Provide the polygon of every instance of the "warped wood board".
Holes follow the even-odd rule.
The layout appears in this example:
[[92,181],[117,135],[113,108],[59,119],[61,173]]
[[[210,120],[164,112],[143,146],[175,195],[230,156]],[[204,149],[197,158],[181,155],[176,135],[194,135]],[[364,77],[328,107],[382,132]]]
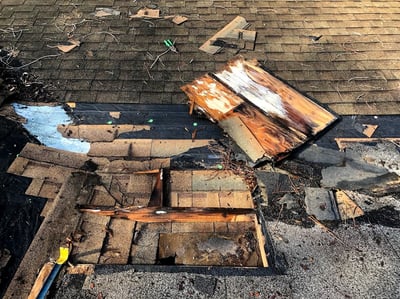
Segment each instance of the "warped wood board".
[[[335,121],[338,117],[261,68],[258,62],[254,60],[250,61],[245,60],[241,57],[236,57],[227,64],[223,70],[210,74],[205,75],[181,87],[190,99],[192,108],[203,113],[213,121],[218,122],[221,127],[232,134],[232,138],[236,141],[255,163],[266,159],[273,160],[279,160],[285,157],[292,151],[319,133]],[[235,134],[236,130],[242,131],[244,134]]]

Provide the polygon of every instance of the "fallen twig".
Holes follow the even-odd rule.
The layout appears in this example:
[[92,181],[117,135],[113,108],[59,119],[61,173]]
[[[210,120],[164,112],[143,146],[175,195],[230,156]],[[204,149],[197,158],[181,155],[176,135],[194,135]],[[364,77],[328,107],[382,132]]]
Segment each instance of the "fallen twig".
[[153,62],[150,66],[150,69],[152,69],[155,64],[159,61],[161,57],[171,51],[169,47],[167,50],[157,56]]
[[38,58],[28,63],[21,66],[15,67],[13,67],[11,66],[0,58],[0,62],[6,65],[7,67],[7,69],[14,70],[18,70],[24,68],[37,62],[44,59],[48,58],[57,57],[61,55],[62,54],[54,54],[50,55],[46,55]]
[[119,42],[119,41],[117,37],[113,34],[109,32],[105,31],[101,31],[99,32],[93,32],[85,35],[81,38],[82,40],[86,38],[91,35],[98,34],[105,34],[110,35],[118,44]]

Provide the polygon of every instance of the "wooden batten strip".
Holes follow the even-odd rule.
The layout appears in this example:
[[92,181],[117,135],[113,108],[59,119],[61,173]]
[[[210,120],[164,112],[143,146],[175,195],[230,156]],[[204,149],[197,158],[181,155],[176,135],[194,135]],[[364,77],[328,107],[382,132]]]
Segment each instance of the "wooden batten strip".
[[124,209],[108,209],[90,206],[81,206],[80,211],[99,215],[127,219],[147,223],[174,222],[179,222],[183,223],[192,222],[248,222],[253,221],[254,213],[254,209],[230,209],[208,208],[161,208],[155,207],[131,209],[130,210]]
[[53,269],[55,265],[55,263],[53,262],[46,262],[41,269],[29,294],[28,299],[37,299],[39,294],[41,291],[46,281]]
[[263,234],[261,226],[258,221],[257,216],[254,215],[254,224],[256,229],[256,233],[259,247],[259,249],[262,261],[263,267],[269,267],[268,259],[265,250],[266,241],[264,234]]

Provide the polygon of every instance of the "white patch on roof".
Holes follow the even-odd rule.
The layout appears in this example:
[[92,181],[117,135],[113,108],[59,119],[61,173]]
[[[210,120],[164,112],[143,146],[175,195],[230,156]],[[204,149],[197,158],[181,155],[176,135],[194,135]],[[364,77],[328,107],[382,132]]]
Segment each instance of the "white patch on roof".
[[72,122],[70,118],[62,107],[63,106],[29,106],[15,103],[13,106],[17,114],[25,118],[26,120],[24,127],[44,145],[50,147],[62,150],[81,153],[88,153],[90,147],[90,143],[79,139],[67,138],[63,137],[61,133],[57,131],[57,126],[61,124],[68,124]]

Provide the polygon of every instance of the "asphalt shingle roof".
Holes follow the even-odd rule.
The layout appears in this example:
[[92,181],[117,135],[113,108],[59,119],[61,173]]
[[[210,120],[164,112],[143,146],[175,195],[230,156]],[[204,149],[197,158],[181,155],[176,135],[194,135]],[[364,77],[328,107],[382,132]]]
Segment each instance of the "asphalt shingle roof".
[[[235,55],[230,51],[210,56],[198,50],[199,46],[238,15],[244,16],[258,34],[255,50],[241,53],[245,58],[256,58],[275,74],[303,92],[325,104],[339,114],[398,114],[400,110],[399,100],[400,72],[400,46],[398,42],[400,33],[400,8],[397,1],[267,1],[263,0],[245,1],[169,1],[163,0],[152,3],[145,1],[122,1],[2,0],[0,6],[0,46],[18,51],[18,58],[27,63],[47,55],[62,55],[39,60],[29,66],[39,79],[48,83],[60,101],[150,103],[185,103],[187,99],[179,87],[205,73],[215,71]],[[162,16],[179,14],[189,17],[188,21],[178,26],[165,19],[156,20],[129,19],[128,15],[149,4],[156,5]],[[175,41],[180,54],[168,53],[151,69],[149,69],[156,56],[166,50],[163,40],[168,38]],[[81,40],[81,46],[63,55],[53,46],[67,43],[69,37]],[[120,16],[94,17],[94,11],[100,7],[109,7],[121,12]],[[314,41],[312,37],[320,37],[319,41]]]

